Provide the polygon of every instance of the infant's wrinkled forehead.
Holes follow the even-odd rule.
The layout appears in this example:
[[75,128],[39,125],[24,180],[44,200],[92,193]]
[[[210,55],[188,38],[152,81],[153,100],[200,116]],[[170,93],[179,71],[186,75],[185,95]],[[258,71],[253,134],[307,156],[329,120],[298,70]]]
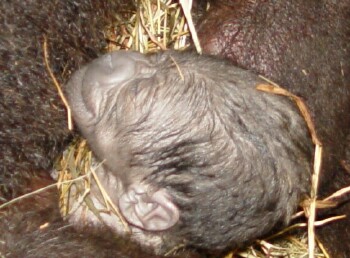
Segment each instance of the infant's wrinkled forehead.
[[84,83],[96,83],[99,85],[115,85],[127,81],[140,74],[147,75],[148,73],[150,77],[153,72],[149,65],[149,61],[148,57],[137,52],[129,51],[117,51],[115,52],[109,53],[102,56],[90,63],[87,68],[84,79]]

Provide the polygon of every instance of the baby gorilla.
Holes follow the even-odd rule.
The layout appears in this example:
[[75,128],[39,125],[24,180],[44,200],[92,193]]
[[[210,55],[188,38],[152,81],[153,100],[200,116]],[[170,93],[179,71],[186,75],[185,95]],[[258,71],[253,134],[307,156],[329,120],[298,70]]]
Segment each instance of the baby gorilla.
[[[222,249],[242,246],[278,227],[288,223],[298,204],[307,194],[309,190],[312,159],[312,145],[308,129],[295,104],[287,98],[257,91],[256,86],[264,82],[255,74],[233,66],[223,60],[193,53],[169,51],[145,56],[135,52],[115,52],[102,56],[75,73],[65,88],[76,124],[88,142],[97,159],[103,163],[96,169],[99,178],[114,202],[130,225],[131,237],[159,253],[163,253],[180,244],[205,249]],[[76,201],[74,211],[68,218],[77,228],[102,228],[104,224],[119,234],[125,234],[125,230],[117,217],[109,214],[103,214],[103,223],[90,212],[87,216]],[[91,195],[96,207],[101,207],[102,199],[93,185]]]

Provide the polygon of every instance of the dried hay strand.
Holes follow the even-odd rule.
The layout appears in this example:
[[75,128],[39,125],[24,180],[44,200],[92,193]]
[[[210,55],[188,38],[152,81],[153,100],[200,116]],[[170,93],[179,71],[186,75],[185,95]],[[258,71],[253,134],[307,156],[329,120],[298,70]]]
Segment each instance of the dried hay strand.
[[[179,50],[184,49],[189,46],[189,36],[188,27],[180,5],[171,1],[158,1],[140,0],[138,3],[136,12],[130,11],[116,17],[117,23],[106,29],[106,35],[109,42],[108,48],[108,52],[122,49],[127,50],[131,49],[143,53],[154,52],[160,50],[165,50],[169,47]],[[122,222],[126,230],[129,231],[128,225],[116,206],[111,200],[107,193],[99,181],[98,177],[94,171],[91,151],[88,148],[85,140],[77,140],[71,144],[62,156],[59,167],[55,168],[59,171],[58,187],[60,194],[60,199],[59,203],[62,216],[66,217],[74,211],[71,206],[72,198],[84,207],[84,209],[89,209],[102,222],[101,212],[111,212],[118,216]],[[95,208],[90,197],[90,192],[91,180],[95,181],[104,199],[104,210]],[[80,181],[71,181],[81,177]],[[56,87],[61,88],[55,83]]]
[[[74,198],[83,204],[84,206],[92,211],[96,217],[100,219],[100,212],[112,212],[118,216],[118,209],[114,210],[110,208],[111,203],[107,203],[110,199],[107,193],[105,193],[105,208],[102,210],[98,210],[94,207],[89,198],[91,180],[98,180],[97,176],[93,174],[92,168],[93,164],[91,152],[88,147],[85,139],[76,139],[64,153],[61,161],[57,168],[60,172],[60,178],[58,181],[58,187],[60,187],[61,196],[60,201],[61,213],[64,215],[70,213],[69,198]],[[305,222],[301,223],[295,223],[275,234],[265,239],[258,240],[251,246],[243,250],[236,250],[231,252],[228,257],[250,257],[254,258],[271,257],[307,257],[308,251],[308,237],[305,229],[309,224]],[[325,208],[334,207],[334,202],[329,201],[350,191],[350,186],[338,191],[325,199],[316,202],[316,208]],[[345,217],[343,215],[326,219],[322,221],[313,222],[313,226],[320,226]],[[321,243],[317,242],[320,248],[314,248],[314,257],[328,257],[327,253],[322,248]],[[301,205],[307,210],[310,205],[310,200],[306,200]],[[305,211],[294,214],[293,218],[298,218],[305,214]],[[98,184],[100,191],[105,192],[102,186]],[[75,183],[78,187],[72,188]],[[172,249],[169,254],[174,253]],[[79,187],[79,192],[75,189]]]
[[291,98],[297,106],[307,125],[311,135],[312,140],[315,145],[315,154],[311,185],[310,199],[309,206],[304,208],[305,213],[308,218],[308,254],[310,258],[315,257],[315,232],[314,232],[316,213],[316,202],[318,186],[319,176],[321,168],[322,154],[322,143],[318,138],[316,134],[316,130],[311,118],[311,116],[307,108],[302,99],[280,87],[280,86],[262,77],[264,79],[271,83],[267,85],[263,84],[257,85],[257,90],[279,95]]
[[143,53],[148,53],[171,48],[177,50],[183,50],[190,45],[190,38],[189,27],[179,3],[169,0],[137,0],[137,11],[130,11],[115,17],[117,22],[108,28],[106,28],[106,37],[109,42],[108,51],[122,50],[134,50]]
[[[199,53],[201,52],[199,44],[193,24],[190,11],[192,2],[179,0],[180,4],[170,0],[138,0],[136,10],[122,10],[121,14],[115,17],[117,22],[105,29],[105,34],[109,43],[106,51],[125,50],[133,50],[146,53],[169,49],[183,50],[189,46],[191,35]],[[343,218],[343,216],[334,217],[321,221],[315,221],[316,209],[336,207],[334,199],[349,192],[350,186],[339,190],[323,200],[317,200],[318,180],[322,157],[322,145],[315,134],[315,128],[305,105],[301,100],[272,82],[267,80],[268,84],[258,85],[258,90],[286,96],[295,101],[309,128],[311,136],[315,145],[315,151],[314,172],[312,176],[312,185],[309,199],[302,203],[304,210],[295,214],[292,218],[298,218],[305,216],[306,223],[295,223],[267,239],[259,240],[249,247],[243,250],[235,250],[226,255],[225,258],[236,257],[251,257],[255,258],[270,257],[329,257],[322,245],[315,236],[314,231],[315,226],[321,226],[326,223]],[[85,140],[77,138],[66,150],[55,167],[59,174],[57,183],[19,197],[1,205],[0,210],[12,204],[53,187],[58,187],[60,194],[60,207],[63,218],[72,212],[70,202],[74,199],[93,212],[96,217],[101,220],[101,211],[95,207],[90,197],[90,190],[91,182],[95,181],[103,197],[105,207],[103,212],[112,212],[120,218],[127,230],[128,226],[118,209],[113,203],[101,184],[93,169],[102,164],[96,164]],[[44,60],[51,78],[68,110],[68,122],[71,126],[70,109],[50,68],[45,38],[44,43]],[[304,227],[308,227],[307,234]],[[316,242],[319,248],[315,247]],[[170,250],[169,254],[174,253]]]
[[[59,205],[62,216],[67,217],[70,213],[75,212],[71,205],[72,199],[75,199],[79,205],[82,205],[85,210],[89,210],[103,223],[101,213],[112,213],[119,217],[126,231],[130,231],[127,223],[124,218],[120,213],[118,207],[114,204],[101,183],[95,171],[102,163],[97,164],[92,158],[92,154],[87,145],[86,141],[79,138],[70,145],[67,150],[63,153],[62,158],[56,166],[56,170],[59,171],[58,183],[57,186],[60,193]],[[95,182],[101,195],[103,198],[103,204],[104,206],[101,210],[96,208],[90,196],[90,192],[92,181]],[[75,180],[79,178],[81,180]]]

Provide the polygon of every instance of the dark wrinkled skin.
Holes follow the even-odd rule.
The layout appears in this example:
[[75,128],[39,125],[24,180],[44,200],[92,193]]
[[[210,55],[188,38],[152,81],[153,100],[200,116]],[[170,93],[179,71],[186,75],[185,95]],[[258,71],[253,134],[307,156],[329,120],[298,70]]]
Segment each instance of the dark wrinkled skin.
[[[349,168],[347,172],[342,165],[347,159],[344,152],[346,148],[350,148],[345,136],[349,135],[350,121],[350,46],[350,1],[331,1],[258,1],[212,1],[212,7],[198,26],[198,31],[202,46],[205,53],[222,56],[229,59],[238,66],[252,70],[267,77],[303,98],[310,109],[316,126],[317,133],[324,145],[324,156],[322,173],[320,179],[320,197],[326,196],[342,187],[350,185]],[[333,210],[327,215],[336,214],[345,214],[349,217],[345,220],[322,227],[317,232],[332,257],[346,257],[350,252],[350,243],[348,239],[350,231],[350,204],[346,195],[339,201],[344,202],[338,210]]]
[[[180,220],[174,227],[161,232],[141,232],[140,243],[152,247],[158,252],[164,252],[182,243],[197,248],[220,250],[242,246],[289,222],[299,202],[309,191],[312,156],[311,139],[304,121],[295,105],[288,98],[258,91],[256,86],[265,82],[254,74],[233,66],[226,61],[193,53],[169,52],[146,56],[132,52],[116,52],[103,56],[76,72],[66,86],[67,95],[75,122],[89,143],[92,150],[103,164],[105,174],[100,174],[104,187],[123,211],[123,194],[131,187],[148,186],[152,189],[165,189],[180,212]],[[77,227],[81,227],[80,213],[70,219]],[[151,240],[160,233],[163,239],[155,244]],[[95,217],[87,219],[99,223]]]
[[[67,138],[66,119],[61,103],[44,67],[42,59],[42,38],[45,33],[48,37],[50,61],[55,74],[61,83],[65,82],[70,73],[99,54],[103,40],[100,29],[106,24],[102,17],[109,17],[108,12],[112,10],[120,10],[103,1],[79,1],[80,4],[47,2],[44,6],[41,1],[24,2],[20,1],[0,1],[0,23],[2,27],[0,34],[0,112],[1,116],[0,131],[0,197],[2,202],[18,195],[52,183],[46,176],[51,167],[54,157],[59,153]],[[339,3],[338,10],[329,12],[325,11],[326,15],[319,15],[319,10],[312,7],[318,5],[318,1],[309,1],[295,4],[295,8],[280,6],[274,14],[296,17],[289,19],[275,19],[274,23],[285,22],[279,27],[294,26],[297,17],[312,15],[317,17],[309,20],[316,35],[315,42],[323,35],[331,44],[324,43],[324,51],[307,45],[300,48],[299,35],[295,36],[298,40],[284,42],[273,33],[266,35],[266,40],[240,44],[240,53],[231,59],[237,64],[267,75],[290,89],[295,88],[305,98],[309,96],[319,96],[315,109],[323,114],[315,120],[330,121],[324,128],[334,128],[330,131],[335,137],[331,141],[342,142],[343,134],[349,126],[346,116],[348,109],[344,103],[349,92],[343,88],[331,88],[329,92],[315,91],[320,83],[314,83],[315,77],[299,77],[297,67],[311,67],[314,74],[320,69],[323,80],[331,85],[340,85],[337,60],[341,55],[345,82],[349,82],[348,56],[339,45],[345,43],[343,30],[350,27],[344,18],[348,9],[348,5]],[[28,200],[24,208],[20,205],[5,211],[1,209],[0,228],[0,241],[7,233],[6,243],[0,242],[0,251],[8,257],[48,257],[74,257],[85,253],[87,257],[145,257],[142,251],[133,250],[133,244],[129,250],[100,238],[91,238],[75,232],[69,228],[56,232],[56,228],[62,225],[56,205],[56,195],[47,199]],[[345,225],[337,222],[336,226],[326,227],[322,230],[328,238],[328,247],[334,244],[334,254],[339,254],[347,250],[346,231]],[[206,21],[214,21],[213,15],[218,22],[233,14],[238,16],[237,25],[246,14],[231,9],[229,14],[216,16],[210,13]],[[323,193],[330,192],[348,181],[339,177],[339,173],[333,183],[324,182]],[[266,46],[275,46],[269,52],[263,51],[256,61],[252,57],[261,52],[257,45],[262,43]],[[45,222],[58,222],[43,233],[37,228]],[[303,23],[300,29],[288,31],[287,35],[302,33],[310,27]],[[290,45],[297,44],[286,55],[277,44]],[[339,158],[343,148],[331,142],[330,146],[337,146],[335,150],[331,149]],[[201,38],[218,37],[213,31],[209,31]],[[254,12],[247,18],[271,14],[265,10],[258,15]],[[292,86],[290,82],[302,79],[302,83]],[[253,20],[251,28],[262,26]],[[332,19],[332,22],[318,22],[322,19]],[[339,100],[328,105],[327,99]],[[218,50],[210,53],[228,55]],[[324,114],[328,112],[333,116],[329,119]],[[324,99],[324,95],[337,97]],[[319,32],[323,27],[326,33]],[[239,30],[244,34],[247,30]],[[213,7],[221,9],[220,5]],[[111,236],[106,231],[105,236]],[[336,18],[341,22],[335,23]],[[210,238],[210,229],[207,233]],[[241,41],[247,42],[249,38]],[[331,162],[327,164],[339,164]],[[47,241],[42,244],[43,239]]]

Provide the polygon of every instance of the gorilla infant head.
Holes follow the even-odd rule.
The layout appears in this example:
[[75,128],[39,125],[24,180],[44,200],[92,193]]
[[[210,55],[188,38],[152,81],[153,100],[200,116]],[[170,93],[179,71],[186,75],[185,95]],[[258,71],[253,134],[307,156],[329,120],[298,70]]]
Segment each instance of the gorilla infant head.
[[[309,191],[312,151],[312,145],[306,125],[295,105],[287,98],[257,91],[256,85],[264,82],[252,73],[235,67],[220,59],[190,53],[172,52],[144,55],[134,52],[114,52],[101,57],[76,72],[66,86],[66,91],[76,124],[98,160],[103,162],[96,172],[114,202],[130,225],[133,238],[161,253],[175,245],[181,244],[208,249],[221,249],[243,245],[267,233],[278,226],[288,223],[299,202]],[[79,228],[91,226],[96,228],[102,223],[91,214],[82,221],[83,211],[76,202],[77,207],[68,219]],[[119,234],[125,231],[116,216],[105,213],[102,222]],[[91,194],[96,207],[103,201],[93,186]]]

